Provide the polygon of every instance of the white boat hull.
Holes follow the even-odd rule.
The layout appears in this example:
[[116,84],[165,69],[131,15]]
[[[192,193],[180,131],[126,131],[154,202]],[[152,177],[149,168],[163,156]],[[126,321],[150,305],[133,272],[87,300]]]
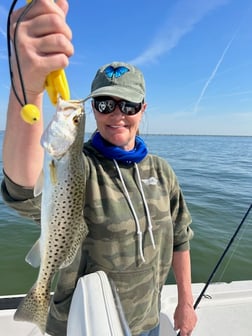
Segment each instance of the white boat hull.
[[[227,284],[228,283],[210,284],[197,309],[198,321],[197,325],[192,335],[195,336],[221,336],[226,335],[230,336],[245,335],[252,335],[252,281],[238,281]],[[176,285],[165,285],[162,292],[161,311],[161,331],[160,336],[174,336],[178,334],[173,329],[173,315],[177,300],[177,292]],[[33,324],[24,322],[17,322],[13,320],[13,315],[16,309],[4,309],[0,311],[0,336],[37,336],[41,335],[37,328]],[[197,298],[205,284],[193,284],[192,286],[195,299]],[[98,335],[89,335],[96,336]]]

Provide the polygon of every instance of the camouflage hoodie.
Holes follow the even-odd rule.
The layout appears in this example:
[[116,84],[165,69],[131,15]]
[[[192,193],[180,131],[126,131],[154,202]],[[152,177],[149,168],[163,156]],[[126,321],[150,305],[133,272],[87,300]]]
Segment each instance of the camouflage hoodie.
[[[162,287],[165,283],[172,261],[173,251],[180,251],[189,249],[189,241],[193,235],[190,228],[191,218],[174,172],[165,160],[159,157],[149,154],[138,164],[125,165],[106,158],[92,147],[91,142],[87,142],[84,147],[85,174],[86,178],[86,198],[84,206],[84,217],[89,229],[89,233],[74,263],[67,268],[60,271],[59,277],[48,321],[48,332],[52,335],[65,335],[67,317],[72,295],[78,278],[83,275],[98,270],[104,270],[115,283],[131,332],[134,336],[151,329],[159,323],[160,295]],[[6,177],[2,185],[3,197],[7,203],[21,214],[39,221],[39,214],[40,198],[32,198],[32,192],[14,184]]]

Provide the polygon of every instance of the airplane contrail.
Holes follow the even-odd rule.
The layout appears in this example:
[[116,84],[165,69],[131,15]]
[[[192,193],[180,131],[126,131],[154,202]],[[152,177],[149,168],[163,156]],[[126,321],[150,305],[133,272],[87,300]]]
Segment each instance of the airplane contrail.
[[0,27],[0,33],[5,39],[7,35],[5,31]]
[[[7,57],[7,53],[6,48],[2,48],[1,50],[0,48],[0,59],[6,59]],[[0,39],[2,39],[1,36],[2,35],[5,40],[6,38],[6,33],[0,26]]]
[[7,19],[7,13],[8,13],[6,9],[0,4],[0,34],[4,37],[6,38],[6,33],[4,29],[2,27],[4,23],[5,25],[5,23]]
[[237,30],[228,43],[223,52],[220,58],[210,76],[207,80],[203,87],[199,96],[194,106],[194,113],[197,113],[198,111],[199,106],[203,98],[208,87],[211,83],[214,78],[215,77],[218,70],[225,57],[226,54],[230,48],[238,32],[238,28]]

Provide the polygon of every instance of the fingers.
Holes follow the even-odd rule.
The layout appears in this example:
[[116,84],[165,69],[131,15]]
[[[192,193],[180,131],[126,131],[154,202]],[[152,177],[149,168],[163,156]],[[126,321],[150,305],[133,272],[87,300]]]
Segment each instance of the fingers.
[[[190,331],[185,331],[181,329],[178,333],[177,336],[191,336],[192,335],[192,331],[188,332]],[[178,331],[178,329],[174,328],[175,331]]]
[[178,331],[180,332],[176,335],[181,336],[191,336],[192,334],[192,332],[188,332]]
[[56,2],[48,0],[33,0],[30,4],[22,7],[14,11],[11,18],[11,23],[15,23],[27,7],[28,5],[30,8],[25,15],[24,20],[29,20],[40,15],[51,13],[55,13],[63,18],[65,18],[68,11],[68,2],[65,0],[60,0]]
[[56,14],[49,14],[45,15],[41,15],[31,20],[23,22],[18,35],[18,42],[20,48],[27,46],[27,40],[29,40],[29,45],[33,47],[33,51],[42,56],[53,54],[61,53],[69,57],[74,53],[73,46],[71,42],[72,34],[70,29],[66,23]]
[[[65,14],[63,10],[58,7],[54,2],[47,0],[32,0],[36,1],[30,5],[30,7],[27,12],[27,7],[24,7],[14,12],[11,17],[11,34],[12,40],[17,23],[22,17],[22,26],[25,27],[29,24],[29,29],[23,32],[28,36],[35,37],[39,37],[50,34],[55,33],[59,33],[65,35],[66,38],[70,40],[72,38],[72,34],[70,29],[65,21]],[[61,2],[65,3],[65,0],[61,0]]]
[[196,325],[197,321],[197,317],[194,309],[193,306],[189,305],[178,305],[175,310],[174,317],[174,330],[180,330],[179,334],[177,335],[182,336],[188,336],[192,334],[192,332]]
[[[45,77],[51,72],[66,67],[69,62],[69,58],[74,52],[73,46],[71,42],[72,34],[71,30],[67,24],[65,18],[68,8],[68,3],[64,0],[59,0],[55,3],[49,0],[33,0],[33,3],[28,7],[24,7],[19,9],[12,14],[11,21],[11,35],[13,40],[14,33],[21,15],[22,20],[17,29],[15,35],[15,46],[24,79],[26,91],[42,92],[44,88]],[[36,78],[34,78],[34,73],[36,73]]]
[[24,25],[27,23],[32,22],[32,30],[29,30],[26,32],[28,36],[35,37],[40,37],[54,33],[59,33],[64,35],[67,39],[71,40],[72,36],[72,34],[71,30],[67,24],[66,25],[65,18],[64,18],[60,16],[56,13],[49,13],[45,14],[39,14],[39,15],[34,17],[34,18],[23,20],[22,25]]
[[57,6],[62,10],[65,16],[66,16],[67,13],[69,8],[68,1],[64,0],[60,0],[56,1]]
[[[14,33],[17,26],[17,23],[22,15],[22,21],[18,28],[17,39],[22,45],[22,42],[34,48],[35,50],[37,45],[43,48],[38,50],[38,54],[46,55],[48,47],[50,53],[65,52],[66,56],[70,56],[73,52],[73,48],[71,44],[72,33],[65,20],[65,16],[68,8],[68,3],[64,0],[59,0],[56,5],[53,1],[45,0],[33,0],[33,1],[24,16],[24,8],[19,9],[12,14],[11,21],[11,37],[13,40]],[[58,35],[51,39],[44,39],[42,38],[47,37],[51,35]],[[51,43],[55,45],[55,50],[53,50],[53,45],[46,45]],[[27,44],[27,40],[29,40],[30,44]],[[38,44],[38,39],[41,39]],[[59,7],[60,4],[62,8]]]

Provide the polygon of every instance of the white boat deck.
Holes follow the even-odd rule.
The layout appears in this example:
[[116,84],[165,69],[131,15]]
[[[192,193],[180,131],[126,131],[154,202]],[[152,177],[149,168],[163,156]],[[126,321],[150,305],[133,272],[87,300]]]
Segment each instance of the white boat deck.
[[[198,318],[198,323],[192,335],[195,336],[229,336],[252,335],[252,281],[236,281],[238,282],[210,284],[207,289],[204,297],[203,297],[196,310]],[[161,336],[175,336],[177,333],[172,330],[171,320],[176,306],[177,298],[175,285],[164,286],[162,294],[161,325]],[[193,284],[193,293],[196,301],[205,284]],[[170,333],[166,333],[168,329]]]
[[[215,284],[211,284],[208,288],[197,309],[198,323],[192,335],[195,336],[223,336],[252,335],[252,281],[237,281],[229,284],[225,283]],[[161,331],[160,336],[174,336],[178,334],[173,329],[173,321],[172,317],[177,301],[177,296],[176,285],[168,285],[163,288],[162,297],[161,322]],[[13,320],[14,309],[7,310],[0,310],[0,336],[39,336],[40,334],[34,325],[26,322],[17,322]],[[205,284],[192,284],[195,299],[197,298]],[[98,335],[101,336],[110,336],[108,335]],[[97,335],[89,335],[92,336],[99,336]]]

